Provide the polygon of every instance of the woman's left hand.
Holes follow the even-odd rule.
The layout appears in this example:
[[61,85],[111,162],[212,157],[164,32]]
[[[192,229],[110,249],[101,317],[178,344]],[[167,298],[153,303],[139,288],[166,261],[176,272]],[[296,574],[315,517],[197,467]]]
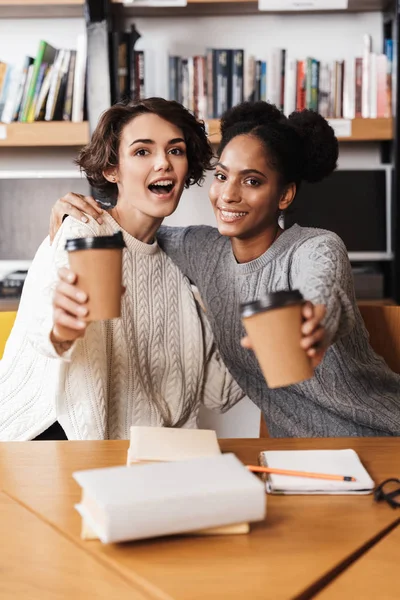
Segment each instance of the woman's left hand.
[[[314,368],[319,365],[322,360],[327,347],[326,333],[324,328],[321,323],[326,313],[326,307],[323,305],[314,305],[310,302],[306,302],[303,307],[303,316],[304,320],[301,331],[302,332],[301,347],[305,350],[310,358]],[[244,348],[253,349],[249,338],[246,337],[241,340],[241,344]]]

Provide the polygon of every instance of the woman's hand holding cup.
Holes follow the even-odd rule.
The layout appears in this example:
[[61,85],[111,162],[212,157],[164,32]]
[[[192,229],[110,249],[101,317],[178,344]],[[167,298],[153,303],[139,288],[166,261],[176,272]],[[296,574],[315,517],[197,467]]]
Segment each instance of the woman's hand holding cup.
[[78,288],[76,284],[77,280],[77,275],[67,268],[61,268],[58,273],[60,280],[57,285],[53,299],[53,327],[51,335],[51,341],[56,344],[72,343],[79,338],[84,336],[88,323],[84,320],[88,313],[88,309],[85,305],[88,299],[86,293]]
[[[302,315],[304,320],[301,331],[302,337],[300,344],[310,358],[313,368],[317,367],[322,360],[327,347],[326,332],[322,324],[322,321],[326,313],[326,307],[321,304],[315,305],[310,302],[305,302],[302,309]],[[247,335],[241,341],[242,348],[253,349],[250,339]]]

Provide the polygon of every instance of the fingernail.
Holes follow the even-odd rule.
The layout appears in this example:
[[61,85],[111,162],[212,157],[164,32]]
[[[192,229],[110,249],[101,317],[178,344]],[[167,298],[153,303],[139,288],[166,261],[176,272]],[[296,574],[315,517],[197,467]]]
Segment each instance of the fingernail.
[[67,276],[67,280],[72,283],[74,282],[74,275],[72,274],[68,274]]
[[86,325],[86,323],[81,321],[78,321],[77,324],[79,328],[84,328]]
[[86,301],[86,294],[83,292],[78,292],[76,296],[77,300],[82,302]]
[[86,223],[88,222],[88,218],[84,216],[82,216],[81,219],[82,222]]
[[88,312],[86,308],[84,307],[80,307],[78,311],[81,316],[86,316],[87,312]]
[[99,217],[98,216],[97,221],[99,224],[103,224],[103,221],[101,217]]

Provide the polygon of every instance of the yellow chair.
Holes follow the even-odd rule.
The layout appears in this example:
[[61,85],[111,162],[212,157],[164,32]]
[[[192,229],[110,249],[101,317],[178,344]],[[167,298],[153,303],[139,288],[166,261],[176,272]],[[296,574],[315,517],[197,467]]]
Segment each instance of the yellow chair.
[[5,345],[10,333],[14,323],[16,316],[16,312],[0,312],[0,359],[2,358],[4,350]]

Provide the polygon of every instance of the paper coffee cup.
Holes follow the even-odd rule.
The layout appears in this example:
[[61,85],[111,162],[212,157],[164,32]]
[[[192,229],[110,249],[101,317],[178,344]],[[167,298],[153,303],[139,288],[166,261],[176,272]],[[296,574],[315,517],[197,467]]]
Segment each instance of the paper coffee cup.
[[122,267],[122,251],[125,246],[122,233],[118,231],[115,235],[83,238],[68,239],[65,248],[69,253],[69,264],[71,269],[77,276],[77,286],[85,292],[89,298],[87,304],[88,314],[83,320],[93,321],[117,318],[121,315]]
[[264,376],[270,389],[291,385],[309,379],[313,376],[313,370],[310,359],[300,345],[301,336],[303,296],[298,290],[277,292],[269,294],[257,301],[241,304],[241,315],[243,323]]

